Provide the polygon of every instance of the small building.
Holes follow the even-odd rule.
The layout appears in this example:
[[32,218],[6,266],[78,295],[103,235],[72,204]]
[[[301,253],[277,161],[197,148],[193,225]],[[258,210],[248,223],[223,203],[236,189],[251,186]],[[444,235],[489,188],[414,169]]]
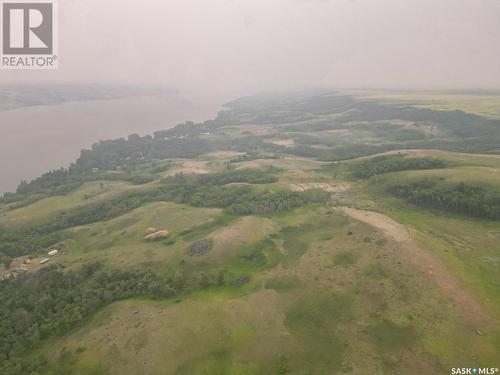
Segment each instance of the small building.
[[54,249],[49,252],[48,253],[49,256],[51,257],[55,256],[60,252],[56,249]]
[[50,259],[49,258],[45,258],[41,260],[40,263],[40,264],[44,264],[50,261]]

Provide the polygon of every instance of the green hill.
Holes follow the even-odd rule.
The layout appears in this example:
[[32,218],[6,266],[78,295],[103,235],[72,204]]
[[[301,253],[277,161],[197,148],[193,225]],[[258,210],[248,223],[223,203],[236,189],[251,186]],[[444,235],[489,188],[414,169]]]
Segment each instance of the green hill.
[[[497,367],[500,344],[500,277],[498,271],[500,177],[500,121],[460,111],[437,110],[406,99],[404,104],[333,93],[303,93],[291,95],[243,98],[230,103],[216,118],[200,124],[188,123],[144,137],[136,136],[97,143],[66,169],[49,172],[33,181],[20,184],[17,192],[3,195],[0,209],[0,374],[442,374],[454,367]],[[46,254],[55,248],[59,253],[51,258]]]

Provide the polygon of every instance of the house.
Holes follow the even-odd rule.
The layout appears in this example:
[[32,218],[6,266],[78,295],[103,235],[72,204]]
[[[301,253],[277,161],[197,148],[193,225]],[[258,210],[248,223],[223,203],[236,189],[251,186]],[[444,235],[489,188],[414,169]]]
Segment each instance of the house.
[[49,258],[45,258],[41,260],[40,263],[40,264],[44,264],[50,261],[50,259]]
[[48,256],[52,257],[57,255],[60,252],[56,249],[51,250],[49,253],[48,251]]

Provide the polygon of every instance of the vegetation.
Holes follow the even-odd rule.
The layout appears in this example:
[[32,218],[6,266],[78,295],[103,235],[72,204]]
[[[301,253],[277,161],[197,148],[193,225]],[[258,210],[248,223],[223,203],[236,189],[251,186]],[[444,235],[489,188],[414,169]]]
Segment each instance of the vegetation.
[[377,175],[390,172],[410,170],[416,170],[437,169],[446,168],[448,164],[442,160],[429,157],[407,157],[404,155],[399,154],[397,155],[391,155],[379,156],[351,165],[350,168],[352,175],[358,178],[366,179]]
[[[495,319],[500,311],[497,267],[500,211],[500,185],[498,156],[432,151],[433,148],[498,154],[498,120],[456,111],[435,111],[414,106],[363,100],[333,93],[243,98],[230,104],[213,120],[197,124],[188,122],[150,136],[131,135],[126,139],[98,142],[68,168],[50,172],[30,182],[22,182],[16,193],[6,194],[0,202],[0,279],[0,373],[8,375],[38,375],[133,373],[201,374],[316,374],[361,373],[367,369],[383,374],[435,374],[478,361],[485,366],[497,366],[498,329]],[[170,238],[146,242],[143,236],[153,228],[169,230]],[[64,256],[56,256],[42,266],[36,256],[54,247],[64,250]],[[402,224],[413,227],[412,239],[398,240]],[[438,215],[427,209],[416,210],[412,204],[460,215]],[[23,264],[25,255],[36,255],[31,264]],[[407,150],[382,156],[374,154],[391,150]]]
[[0,371],[5,375],[30,373],[39,369],[43,362],[39,361],[33,362],[27,356],[28,352],[39,346],[42,340],[51,336],[63,334],[103,306],[117,300],[141,295],[156,298],[170,297],[180,292],[185,285],[181,275],[168,278],[161,278],[154,274],[145,272],[104,271],[99,263],[83,266],[80,270],[63,273],[53,268],[46,269],[34,275],[8,280],[0,283],[0,290],[3,300],[0,310]]
[[277,155],[264,155],[254,152],[248,152],[244,154],[230,160],[229,162],[233,164],[239,163],[256,160],[261,160],[265,159],[272,160],[280,159],[281,157]]
[[244,215],[259,213],[267,213],[288,210],[308,203],[323,202],[328,198],[329,194],[321,190],[314,190],[302,193],[285,190],[281,191],[261,190],[256,190],[246,185],[226,186],[233,183],[268,183],[276,181],[276,178],[258,170],[244,170],[227,172],[213,175],[187,176],[180,174],[166,178],[163,182],[162,192],[165,199],[181,203],[186,203],[194,206],[226,208],[229,213]]
[[192,244],[187,254],[191,256],[201,256],[207,253],[212,249],[213,245],[213,240],[207,239],[203,239]]
[[63,239],[64,235],[61,231],[72,227],[110,219],[121,215],[129,211],[155,199],[158,197],[158,193],[154,191],[147,192],[136,192],[128,193],[118,198],[109,200],[72,209],[57,215],[49,220],[26,228],[18,228],[10,230],[0,230],[0,254],[16,257],[36,253],[40,250],[53,245]]
[[438,209],[455,214],[459,214],[489,219],[500,220],[500,192],[490,187],[477,185],[464,182],[450,185],[445,183],[440,183],[439,179],[435,178],[433,179],[423,179],[415,181],[393,184],[387,187],[388,192],[404,199],[414,204]]
[[36,253],[55,244],[63,239],[65,235],[62,231],[74,227],[112,219],[152,201],[168,200],[200,207],[213,207],[224,208],[231,213],[241,215],[246,215],[254,213],[267,213],[288,210],[309,203],[322,202],[330,196],[325,192],[316,190],[303,193],[287,191],[257,191],[247,186],[235,185],[229,185],[235,183],[259,184],[276,182],[276,178],[272,174],[273,170],[266,171],[250,170],[238,170],[198,176],[187,176],[180,174],[165,179],[161,188],[126,193],[116,198],[71,209],[57,215],[49,220],[27,227],[7,230],[0,229],[0,256],[16,257]]

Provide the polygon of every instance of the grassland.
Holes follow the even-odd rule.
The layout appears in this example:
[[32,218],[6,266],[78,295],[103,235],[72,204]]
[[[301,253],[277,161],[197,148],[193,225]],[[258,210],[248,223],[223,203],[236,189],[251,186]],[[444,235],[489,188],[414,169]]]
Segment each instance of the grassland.
[[394,181],[410,181],[424,177],[438,177],[449,183],[463,183],[485,184],[493,187],[500,188],[497,158],[493,156],[481,156],[436,152],[428,152],[424,153],[456,164],[445,170],[395,172],[375,179],[376,183],[365,183],[361,194],[378,195],[376,210],[385,213],[413,230],[415,238],[437,257],[444,261],[453,272],[474,295],[481,295],[481,299],[492,309],[492,314],[498,316],[500,303],[500,286],[498,278],[498,268],[500,260],[498,256],[498,236],[500,224],[496,221],[470,218],[458,215],[452,215],[435,210],[417,207],[383,193],[383,186]]
[[[255,220],[264,220],[270,229],[269,239],[278,250],[278,254],[267,253],[279,260],[278,266],[260,268],[248,263],[248,257],[237,257],[238,253],[246,255],[252,241],[232,245],[230,241],[218,243],[216,252],[196,261],[203,267],[220,267],[251,276],[251,285],[228,295],[227,288],[200,293],[182,298],[175,303],[134,300],[110,305],[82,328],[46,348],[51,360],[82,374],[99,372],[114,374],[138,372],[173,374],[217,374],[308,373],[319,374],[342,373],[371,374],[375,368],[379,373],[439,373],[449,366],[468,363],[478,357],[486,364],[494,364],[498,337],[492,332],[490,323],[477,321],[464,307],[454,305],[453,297],[444,294],[427,275],[424,265],[416,264],[401,251],[399,244],[368,225],[352,220],[340,213],[323,208],[313,210],[307,209],[275,217],[249,219],[251,224],[237,222],[227,228],[214,229],[214,239],[229,230],[245,239],[255,226]],[[250,248],[252,252],[264,246],[258,242]],[[476,329],[485,332],[486,336],[476,335]],[[168,262],[168,257],[156,261]]]
[[[63,261],[68,266],[92,259],[103,259],[111,266],[126,267],[140,266],[160,270],[175,267],[182,269],[219,269],[249,278],[250,282],[242,287],[231,286],[182,297],[176,301],[154,302],[139,299],[116,303],[106,308],[81,328],[44,348],[54,369],[66,369],[78,374],[99,373],[119,374],[144,371],[155,374],[259,374],[311,373],[396,374],[442,373],[452,366],[465,366],[478,358],[487,366],[494,366],[500,337],[497,330],[499,305],[496,246],[498,223],[450,216],[410,207],[399,200],[383,195],[369,184],[334,179],[323,169],[311,169],[307,177],[313,180],[327,180],[356,186],[340,194],[354,196],[383,196],[376,208],[408,227],[417,247],[404,250],[401,243],[383,230],[354,219],[332,207],[306,207],[285,213],[232,218],[216,209],[203,209],[168,203],[151,204],[111,221],[74,229],[74,238],[67,241],[68,256]],[[493,168],[495,158],[426,152],[427,156],[439,157],[456,164],[441,173],[446,179],[485,178],[497,184],[497,177],[489,177],[488,168]],[[481,314],[474,313],[429,273],[444,270],[479,303]],[[142,239],[145,229],[151,227],[171,229],[176,242],[168,247],[161,242],[147,243]],[[192,243],[203,238],[213,239],[215,248],[199,259],[190,259],[185,252]],[[383,178],[411,178],[416,174],[437,172],[408,171],[389,174]],[[406,251],[425,251],[431,257],[426,260],[416,258]],[[301,167],[281,172],[285,176],[301,172]]]
[[[47,198],[21,208],[0,207],[0,227],[5,230],[21,229],[79,207],[119,197],[129,191],[160,190],[165,177],[181,173],[186,175],[257,169],[276,176],[270,183],[244,184],[259,192],[326,190],[332,197],[326,202],[309,203],[274,212],[240,215],[212,206],[182,204],[161,195],[114,218],[63,229],[60,242],[54,245],[66,252],[48,263],[66,272],[98,260],[109,270],[147,270],[159,275],[183,275],[192,283],[202,285],[206,275],[218,275],[219,282],[185,291],[172,298],[152,300],[141,296],[111,303],[63,334],[46,339],[28,355],[31,360],[43,355],[48,361],[40,372],[47,375],[72,374],[354,374],[448,374],[451,367],[499,367],[500,329],[499,221],[453,214],[434,207],[416,206],[388,193],[387,185],[434,177],[447,184],[468,183],[500,189],[500,156],[420,149],[399,148],[382,154],[401,154],[409,158],[433,158],[445,162],[439,169],[388,172],[361,179],[353,176],[352,167],[373,158],[373,151],[366,156],[339,161],[301,154],[305,145],[321,152],[352,143],[355,137],[376,144],[389,132],[410,128],[424,134],[427,124],[415,124],[395,118],[382,126],[379,119],[350,121],[342,135],[330,129],[343,114],[343,99],[329,112],[305,98],[299,111],[282,111],[284,103],[271,101],[272,106],[258,100],[239,114],[240,122],[231,122],[202,137],[210,139],[212,151],[189,158],[155,160],[156,165],[169,165],[149,183],[134,185],[122,181],[88,182],[68,194]],[[144,238],[151,228],[169,231],[169,237],[153,242]],[[398,99],[420,106],[420,101],[399,94]],[[326,96],[327,107],[337,99]],[[51,248],[39,248],[39,257]],[[200,243],[200,251],[192,252],[193,246]],[[308,133],[307,126],[320,126]]]
[[0,214],[0,226],[11,227],[27,225],[39,221],[41,221],[66,210],[77,207],[110,199],[116,197],[125,192],[148,188],[143,186],[136,186],[120,181],[97,181],[85,183],[83,186],[68,194],[45,198],[27,206],[12,210],[7,210],[14,205],[6,205],[6,211]]
[[405,92],[395,91],[391,92],[385,91],[377,92],[360,92],[354,93],[361,97],[369,99],[410,103],[421,108],[446,111],[459,110],[494,119],[500,119],[500,100],[498,95],[491,95],[471,92],[473,93],[450,92],[446,93],[434,92]]

